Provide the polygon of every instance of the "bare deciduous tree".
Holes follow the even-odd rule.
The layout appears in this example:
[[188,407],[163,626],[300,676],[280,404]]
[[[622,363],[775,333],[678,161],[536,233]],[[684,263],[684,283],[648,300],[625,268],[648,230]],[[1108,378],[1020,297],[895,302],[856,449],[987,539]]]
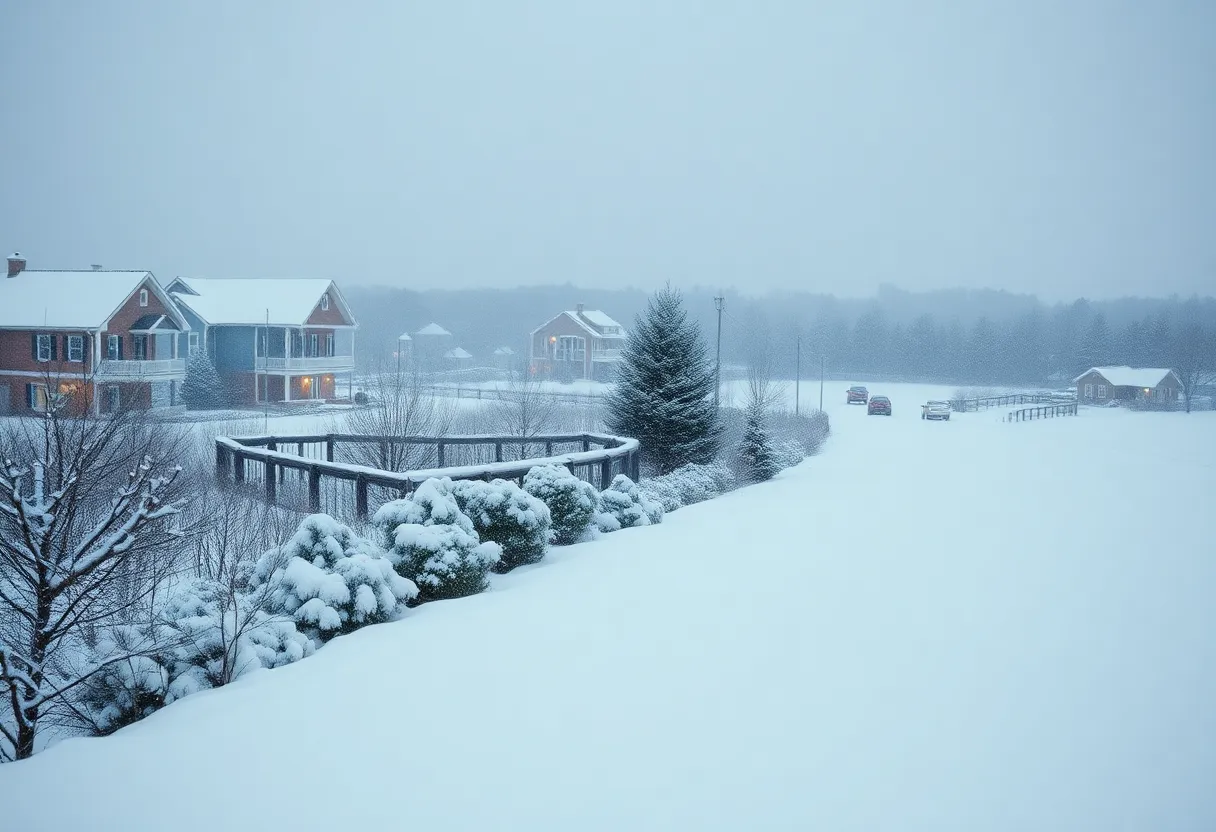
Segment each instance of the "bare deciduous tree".
[[557,398],[545,390],[542,381],[532,374],[526,372],[512,375],[505,385],[496,390],[494,398],[488,408],[488,413],[493,429],[507,436],[519,439],[519,459],[527,458],[529,441],[545,433],[553,431],[558,420],[559,404]]
[[[89,666],[80,660],[93,629],[135,616],[175,567],[185,531],[176,520],[185,495],[171,456],[183,444],[174,430],[130,411],[94,416],[85,384],[61,397],[58,386],[48,385],[47,410],[43,416],[10,421],[0,439],[0,690],[5,706],[0,712],[0,759],[26,758],[33,753],[41,719],[104,666]],[[124,660],[119,654],[105,664]]]
[[1206,331],[1200,323],[1193,321],[1182,325],[1174,344],[1174,370],[1178,377],[1186,411],[1191,412],[1193,400],[1201,388],[1216,384],[1216,333]]
[[[407,367],[382,369],[372,375],[368,404],[351,412],[345,422],[350,433],[387,437],[442,436],[449,432],[456,410],[455,400],[435,394],[416,364],[412,362]],[[356,444],[346,447],[349,462],[399,472],[428,466],[431,447],[408,443],[385,442],[372,444]]]

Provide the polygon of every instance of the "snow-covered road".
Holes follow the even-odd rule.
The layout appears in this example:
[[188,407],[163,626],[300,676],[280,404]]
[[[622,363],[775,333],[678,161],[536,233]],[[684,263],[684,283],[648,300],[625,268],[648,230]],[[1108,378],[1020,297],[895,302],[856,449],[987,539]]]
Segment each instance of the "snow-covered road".
[[400,622],[342,637],[303,662],[184,700],[109,739],[67,741],[26,763],[0,767],[0,813],[6,829],[186,832],[222,829],[639,830],[1210,830],[1216,827],[1216,615],[1211,599],[1216,580],[1216,514],[1197,507],[1216,493],[1216,414],[1146,414],[1085,410],[1078,416],[1017,425],[998,422],[1003,411],[958,415],[948,423],[922,422],[918,405],[941,390],[870,387],[894,399],[894,417],[873,417],[843,404],[843,384],[828,395],[835,433],[822,454],[773,481],[670,514],[660,527],[631,530],[554,553],[546,563],[505,576],[485,596],[424,606]]

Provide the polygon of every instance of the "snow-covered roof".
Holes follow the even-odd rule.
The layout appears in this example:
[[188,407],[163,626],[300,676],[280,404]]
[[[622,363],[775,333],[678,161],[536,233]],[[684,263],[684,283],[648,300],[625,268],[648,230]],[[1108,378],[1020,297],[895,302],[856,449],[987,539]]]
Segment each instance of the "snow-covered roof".
[[[574,310],[567,310],[556,315],[543,323],[531,332],[532,336],[562,316],[566,316],[592,336],[604,339],[626,339],[626,333],[616,321],[599,310],[584,310],[581,314]],[[616,327],[620,330],[615,333],[605,333],[595,327]],[[595,322],[594,327],[591,322]]]
[[[173,305],[149,271],[97,271],[93,270],[65,271],[26,270],[14,278],[0,278],[0,328],[51,328],[96,329],[105,323],[144,281],[149,281],[153,290],[168,307]],[[183,320],[178,325],[188,329]],[[173,316],[181,316],[173,309]]]
[[[620,324],[605,313],[599,310],[583,310],[581,316],[597,328],[621,328]],[[576,311],[567,311],[567,314],[577,317],[581,314]]]
[[509,355],[513,355],[516,353],[512,348],[505,346],[495,349],[494,354],[502,356]]
[[411,336],[407,333],[403,333],[398,336],[398,341],[410,341],[412,340]]
[[1168,376],[1173,375],[1173,370],[1166,368],[1134,368],[1125,366],[1115,367],[1094,367],[1072,380],[1075,383],[1091,373],[1097,372],[1114,387],[1155,388]]
[[[317,306],[322,296],[334,288],[331,280],[323,278],[296,278],[278,279],[270,278],[208,279],[179,277],[172,284],[176,300],[193,311],[210,325],[256,325],[261,324],[297,326],[303,325]],[[182,287],[194,294],[178,291]],[[339,295],[336,300],[344,306]]]
[[452,333],[436,323],[432,322],[415,333],[415,335],[424,336],[450,336]]
[[473,358],[472,354],[459,347],[456,347],[444,353],[444,358],[460,360]]

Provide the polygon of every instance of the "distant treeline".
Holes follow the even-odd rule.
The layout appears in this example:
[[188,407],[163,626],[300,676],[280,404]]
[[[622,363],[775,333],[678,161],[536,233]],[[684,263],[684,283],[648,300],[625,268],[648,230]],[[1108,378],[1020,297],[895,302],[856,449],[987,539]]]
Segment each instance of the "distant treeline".
[[[805,292],[748,297],[726,290],[722,326],[722,360],[744,364],[759,350],[768,350],[775,371],[786,376],[794,371],[797,342],[801,341],[804,376],[817,374],[822,353],[829,371],[977,383],[1039,383],[1073,376],[1094,365],[1177,366],[1184,361],[1216,363],[1216,298],[1123,299],[1047,305],[1030,296],[990,290],[954,290],[914,293],[884,286],[873,299],[845,299]],[[436,321],[455,334],[455,343],[474,354],[474,363],[487,363],[495,348],[507,345],[526,357],[528,332],[559,312],[583,302],[588,309],[601,309],[629,328],[650,294],[636,289],[580,289],[569,285],[491,290],[410,290],[346,285],[343,289],[361,325],[357,351],[364,366],[391,356],[398,336]],[[715,291],[698,287],[684,291],[687,308],[712,346],[716,333]]]

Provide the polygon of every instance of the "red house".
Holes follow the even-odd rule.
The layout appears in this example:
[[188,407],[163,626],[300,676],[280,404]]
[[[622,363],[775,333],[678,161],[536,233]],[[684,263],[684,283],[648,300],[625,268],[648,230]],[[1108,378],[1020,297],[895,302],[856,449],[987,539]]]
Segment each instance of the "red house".
[[627,334],[620,324],[602,311],[586,309],[579,303],[574,311],[565,311],[548,320],[530,333],[530,369],[536,375],[563,381],[582,379],[609,381],[614,377]]
[[28,270],[25,259],[16,254],[8,258],[7,278],[0,282],[0,416],[44,412],[51,406],[88,408],[98,413],[115,412],[122,406],[146,409],[178,406],[178,391],[185,374],[185,362],[178,350],[181,336],[191,328],[152,272],[91,270],[69,271]]
[[337,286],[329,279],[202,279],[178,277],[167,288],[191,326],[185,351],[206,350],[236,404],[330,400],[345,396],[351,385],[355,365],[354,335],[358,325]]

